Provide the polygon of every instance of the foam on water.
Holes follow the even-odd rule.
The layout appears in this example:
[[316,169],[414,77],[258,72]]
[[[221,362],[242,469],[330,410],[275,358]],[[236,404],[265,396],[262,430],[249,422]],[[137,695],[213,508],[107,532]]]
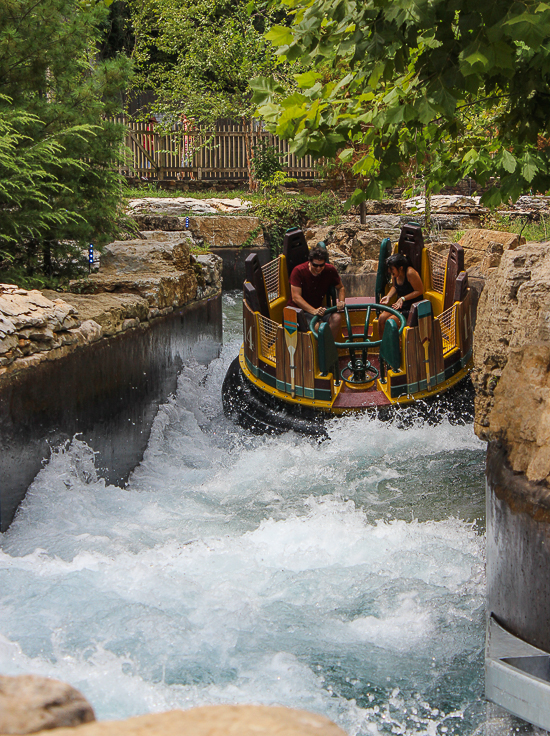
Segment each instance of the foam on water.
[[[220,384],[239,343],[232,340],[210,367],[188,364],[180,377],[177,394],[158,412],[145,457],[124,489],[106,485],[96,474],[93,451],[77,439],[56,451],[33,484],[10,530],[0,537],[0,672],[13,674],[31,671],[67,680],[84,691],[101,719],[209,703],[279,703],[326,713],[351,734],[472,732],[481,718],[484,583],[483,536],[483,447],[469,426],[415,424],[408,429],[364,417],[335,420],[330,426],[330,440],[321,444],[289,433],[280,437],[250,437],[221,415]],[[225,302],[230,338],[240,327],[239,304],[229,294]]]

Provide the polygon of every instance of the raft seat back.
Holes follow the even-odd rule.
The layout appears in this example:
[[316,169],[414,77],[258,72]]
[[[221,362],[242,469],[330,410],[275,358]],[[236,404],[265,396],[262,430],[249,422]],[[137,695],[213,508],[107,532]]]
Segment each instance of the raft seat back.
[[422,230],[419,224],[415,223],[408,223],[402,228],[398,244],[397,252],[405,255],[408,259],[411,266],[420,274],[422,274],[422,256],[424,249],[424,243]]
[[395,372],[399,371],[401,364],[401,352],[399,332],[399,326],[394,320],[388,320],[386,323],[379,354],[381,360],[384,360]]
[[257,292],[254,286],[249,282],[245,281],[243,285],[243,296],[248,305],[253,312],[261,312],[260,302],[258,298]]
[[463,301],[467,293],[469,288],[468,279],[468,275],[466,271],[461,271],[458,275],[456,279],[455,285],[454,302],[459,301]]
[[462,247],[454,242],[450,247],[447,259],[445,283],[445,290],[443,307],[443,311],[449,309],[455,301],[455,291],[457,279],[459,275],[464,269],[464,252]]
[[376,281],[375,292],[375,302],[380,304],[380,300],[385,294],[386,286],[389,282],[386,264],[386,259],[390,256],[392,251],[391,246],[391,240],[388,238],[384,238],[380,246]]
[[414,327],[418,326],[418,302],[411,305],[411,306],[407,320],[406,327]]
[[298,328],[299,332],[308,332],[310,329],[310,322],[307,317],[306,313],[301,309],[296,309]]
[[245,275],[246,279],[255,289],[259,305],[259,312],[264,316],[270,318],[270,313],[263,275],[257,254],[253,253],[248,256],[245,261]]
[[293,228],[286,231],[283,241],[283,254],[286,260],[288,274],[289,278],[293,269],[297,266],[307,261],[309,256],[309,251],[303,230],[297,228]]
[[335,381],[339,383],[338,370],[338,353],[329,323],[323,322],[319,325],[317,345],[318,349],[318,362],[320,371],[322,375],[326,376],[329,372],[333,373]]

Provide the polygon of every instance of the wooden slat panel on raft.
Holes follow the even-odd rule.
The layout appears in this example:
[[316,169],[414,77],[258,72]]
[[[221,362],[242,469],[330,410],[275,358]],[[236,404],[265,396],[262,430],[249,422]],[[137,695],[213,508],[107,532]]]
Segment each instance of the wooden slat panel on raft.
[[456,280],[460,272],[464,270],[464,253],[463,248],[454,242],[450,247],[447,262],[445,284],[445,294],[444,298],[443,311],[451,307],[455,300],[455,292]]
[[302,397],[303,393],[303,341],[304,333],[298,331],[297,345],[295,355],[295,375],[296,395]]
[[314,397],[313,396],[315,382],[314,371],[314,360],[312,340],[315,339],[308,333],[302,333],[302,357],[303,379],[304,394],[310,398]]
[[[426,377],[424,349],[421,342],[418,327],[407,329],[406,342],[406,360],[408,384],[415,384],[422,381],[426,381]],[[415,390],[421,390],[420,388]]]
[[462,303],[457,306],[457,318],[461,352],[461,357],[464,358],[470,350],[472,345],[472,330],[470,305],[471,299],[471,292],[469,291]]
[[418,335],[414,328],[407,329],[405,337],[406,341],[405,345],[406,349],[406,367],[408,384],[417,384],[419,380],[419,368],[417,358],[417,349]]
[[285,342],[284,329],[281,324],[277,329],[276,340],[276,378],[278,382],[286,383],[285,364],[288,360],[288,353]]
[[435,375],[435,380],[439,382],[444,380],[444,369],[443,346],[441,328],[440,324],[438,320],[434,320],[432,327],[432,341],[430,345],[430,372],[433,378]]
[[245,302],[243,302],[244,337],[244,349],[245,355],[253,366],[256,368],[258,367],[258,337],[256,325],[256,317]]

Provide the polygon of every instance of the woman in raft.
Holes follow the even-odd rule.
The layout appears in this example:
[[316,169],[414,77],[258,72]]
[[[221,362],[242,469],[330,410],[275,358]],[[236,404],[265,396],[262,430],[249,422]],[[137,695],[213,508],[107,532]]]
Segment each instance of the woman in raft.
[[[397,295],[396,301],[391,306],[402,313],[407,320],[412,304],[423,300],[423,284],[420,276],[416,270],[410,266],[405,255],[398,253],[386,258],[386,264],[392,280],[392,285],[387,295],[381,299],[381,304],[390,304],[391,300]],[[386,312],[381,312],[379,319],[379,338],[382,338],[386,322],[389,318],[399,323],[398,318]]]

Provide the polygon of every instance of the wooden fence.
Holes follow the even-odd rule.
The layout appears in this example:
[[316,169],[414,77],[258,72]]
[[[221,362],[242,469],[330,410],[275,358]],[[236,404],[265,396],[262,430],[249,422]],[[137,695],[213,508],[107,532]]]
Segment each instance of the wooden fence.
[[252,129],[247,129],[242,124],[218,122],[214,135],[208,135],[200,130],[192,129],[183,123],[164,136],[155,132],[155,123],[129,121],[123,116],[115,120],[124,124],[127,130],[126,145],[130,152],[127,165],[119,169],[123,175],[162,180],[206,179],[211,180],[235,179],[244,180],[248,179],[247,152],[261,140],[268,140],[282,155],[281,162],[289,176],[299,179],[312,179],[318,176],[311,155],[300,159],[290,153],[288,142],[260,129],[258,123],[251,123]]

